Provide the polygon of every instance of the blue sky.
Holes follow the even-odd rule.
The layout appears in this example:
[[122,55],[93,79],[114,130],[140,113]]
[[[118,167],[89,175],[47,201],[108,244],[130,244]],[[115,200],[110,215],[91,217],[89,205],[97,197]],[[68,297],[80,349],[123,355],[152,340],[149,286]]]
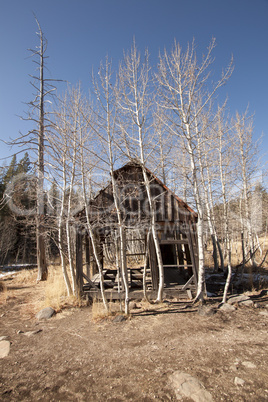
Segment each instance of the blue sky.
[[[149,49],[152,64],[156,64],[159,51],[165,49],[170,50],[175,39],[184,47],[195,38],[200,53],[205,51],[212,36],[216,37],[217,47],[214,53],[215,59],[214,69],[216,76],[228,64],[232,54],[234,58],[235,70],[227,85],[222,90],[222,97],[228,95],[230,112],[233,115],[237,109],[241,114],[249,104],[250,113],[255,113],[255,139],[263,133],[262,149],[265,154],[268,145],[268,0],[78,0],[0,0],[0,138],[6,140],[10,137],[16,137],[20,131],[25,134],[30,126],[18,117],[28,110],[25,104],[33,98],[28,74],[33,74],[35,67],[29,55],[28,48],[33,48],[39,43],[36,35],[37,27],[33,15],[33,11],[37,16],[48,41],[48,77],[66,80],[74,85],[80,81],[85,92],[90,88],[90,77],[92,68],[97,69],[100,63],[108,54],[115,66],[130,47],[134,36],[139,50]],[[12,154],[12,150],[0,143],[0,158],[6,157]],[[59,87],[63,91],[64,87],[62,83]]]

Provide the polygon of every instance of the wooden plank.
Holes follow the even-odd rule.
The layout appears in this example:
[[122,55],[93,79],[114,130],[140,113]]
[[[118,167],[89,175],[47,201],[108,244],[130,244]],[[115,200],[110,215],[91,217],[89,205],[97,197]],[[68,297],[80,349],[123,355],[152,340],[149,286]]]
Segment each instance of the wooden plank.
[[[96,282],[99,283],[100,281],[100,273],[96,273],[92,278],[92,280],[90,280],[94,283]],[[107,271],[108,270],[103,270],[103,275],[105,275]]]
[[171,239],[169,240],[162,240],[160,241],[160,245],[171,244],[188,244],[188,239],[177,240],[175,239]]
[[145,238],[139,239],[140,238],[134,239],[136,238],[132,239],[127,239],[127,242],[142,241],[143,243],[146,239]]
[[149,263],[151,272],[152,284],[154,290],[158,290],[159,276],[157,261],[157,257],[156,254],[155,247],[152,235],[151,234],[148,242],[149,252]]
[[171,268],[174,267],[181,268],[185,268],[192,267],[192,265],[190,264],[185,265],[183,264],[178,264],[174,265],[163,265],[163,267]]
[[88,283],[83,286],[87,285],[91,285],[90,286],[95,288],[97,289],[96,285],[92,282],[90,278],[84,273],[82,273],[83,278],[87,280]]
[[[167,289],[165,287],[163,297],[165,298],[170,296],[189,301],[189,292],[181,290],[181,286],[177,288]],[[115,290],[110,289],[106,289],[105,292],[107,300],[115,300],[124,299],[125,295],[124,291],[121,291],[119,295],[117,288],[113,289]],[[143,299],[143,290],[130,290],[129,297],[130,295],[130,300],[138,299],[139,300]],[[93,290],[85,291],[86,294],[88,294],[93,298],[102,299],[101,293],[99,289],[97,291],[92,289]],[[147,290],[147,296],[152,300],[156,299],[157,295],[157,291],[153,290]],[[190,288],[191,294],[195,290]]]
[[127,253],[126,256],[132,256],[145,255],[145,253]]
[[194,234],[191,228],[191,227],[188,228],[190,229],[187,233],[187,237],[189,241],[189,248],[193,267],[192,271],[193,271],[195,285],[197,286],[198,280],[198,262],[197,249],[197,245],[194,238]]
[[183,285],[182,290],[186,290],[186,289],[194,280],[194,275],[192,275],[190,279],[187,281],[185,285]]
[[192,300],[193,298],[192,294],[191,289],[187,289],[187,292],[186,290],[189,299]]
[[85,238],[85,257],[86,263],[85,261],[86,269],[87,276],[90,276],[90,244],[89,237],[88,233],[86,233]]
[[83,270],[83,261],[82,242],[82,236],[79,226],[76,231],[76,282],[77,288],[80,294],[83,290],[83,276],[82,278]]

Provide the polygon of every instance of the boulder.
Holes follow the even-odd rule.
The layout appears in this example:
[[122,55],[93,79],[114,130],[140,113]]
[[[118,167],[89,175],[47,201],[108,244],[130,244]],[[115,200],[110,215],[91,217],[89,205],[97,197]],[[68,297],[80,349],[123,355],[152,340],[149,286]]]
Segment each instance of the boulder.
[[253,301],[249,299],[250,300],[246,300],[239,302],[239,305],[241,305],[245,306],[250,307],[254,306],[254,302]]
[[44,320],[49,319],[56,314],[56,312],[53,308],[49,307],[47,307],[41,310],[36,314],[36,318],[39,320]]
[[189,398],[196,402],[213,402],[212,395],[205,389],[203,385],[199,380],[184,372],[177,371],[170,375],[169,380],[175,392],[177,399],[180,400],[184,398]]
[[250,300],[250,297],[243,294],[242,295],[232,296],[228,299],[227,303],[232,305],[233,304],[242,302]]
[[0,340],[0,358],[4,358],[4,357],[8,356],[8,355],[10,351],[10,342],[6,340],[2,340],[1,342]]

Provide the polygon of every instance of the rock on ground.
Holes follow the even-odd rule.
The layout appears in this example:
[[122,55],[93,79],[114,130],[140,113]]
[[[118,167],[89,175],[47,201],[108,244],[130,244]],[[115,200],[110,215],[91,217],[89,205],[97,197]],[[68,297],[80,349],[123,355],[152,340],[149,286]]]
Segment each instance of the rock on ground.
[[6,340],[2,340],[1,342],[0,340],[0,358],[4,358],[4,357],[8,356],[8,355],[10,351],[10,342]]
[[229,298],[227,302],[232,305],[233,304],[243,302],[251,299],[250,298],[250,297],[243,294],[241,295],[233,296]]
[[241,363],[243,364],[242,365],[247,368],[254,369],[258,368],[257,367],[255,364],[249,361],[245,361]]
[[171,384],[175,391],[176,396],[178,400],[182,400],[184,398],[189,398],[196,402],[213,402],[212,395],[207,391],[199,380],[184,372],[176,371],[169,377]]
[[238,386],[243,386],[245,382],[244,380],[238,377],[235,377],[234,384]]
[[7,340],[9,339],[9,336],[0,336],[0,341]]
[[50,319],[54,314],[55,316],[56,312],[53,308],[49,307],[47,307],[41,310],[36,314],[36,318],[39,320],[46,319]]
[[246,300],[239,302],[239,305],[241,305],[245,306],[250,307],[254,305],[253,301],[249,299],[250,300]]
[[121,322],[126,321],[126,317],[123,315],[117,315],[112,321],[116,323],[117,323]]

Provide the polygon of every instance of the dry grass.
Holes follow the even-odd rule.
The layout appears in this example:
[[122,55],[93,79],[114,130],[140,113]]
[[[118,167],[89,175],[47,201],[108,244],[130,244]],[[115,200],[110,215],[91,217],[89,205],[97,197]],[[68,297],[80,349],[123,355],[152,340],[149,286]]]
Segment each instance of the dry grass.
[[16,283],[21,284],[32,284],[36,283],[37,273],[37,269],[23,269],[23,270],[18,272],[16,275]]
[[[242,252],[241,241],[233,241],[232,244],[232,251],[231,255],[232,261],[232,265],[235,266],[241,263],[243,258]],[[261,237],[260,236],[259,240],[262,250],[262,255],[259,250],[255,253],[255,261],[257,265],[261,263],[268,249],[268,235],[267,238]],[[205,253],[205,265],[210,268],[213,268],[214,264],[212,253],[213,249],[212,244],[210,241],[207,244],[207,249]],[[265,259],[265,261],[263,261],[263,266],[268,266],[268,254]],[[225,261],[225,264],[227,264],[227,261]]]
[[0,281],[0,302],[3,304],[5,304],[7,300],[7,294],[8,296],[7,287],[4,281]]
[[103,319],[109,316],[110,315],[110,311],[107,311],[104,306],[104,305],[101,301],[94,299],[92,305],[92,318],[94,321],[98,321]]
[[102,301],[97,299],[94,299],[92,305],[92,318],[95,322],[100,321],[104,319],[115,317],[117,315],[123,314],[123,303],[121,306],[119,301],[114,302],[110,301],[108,304],[108,311],[106,310]]
[[[96,322],[101,321],[107,319],[111,319],[118,315],[124,315],[124,303],[123,300],[121,306],[119,301],[112,302],[111,300],[108,304],[108,311],[106,310],[102,301],[95,299],[92,304],[92,319]],[[165,311],[169,309],[169,304],[164,302],[162,303],[155,303],[144,300],[136,303],[137,307],[136,307],[140,312],[153,311]],[[131,317],[131,311],[130,314]]]
[[53,307],[57,311],[61,310],[61,309],[67,303],[73,305],[75,300],[77,302],[74,297],[67,297],[67,291],[62,272],[60,266],[50,266],[49,269],[48,279],[45,283],[44,294],[44,299],[41,303],[41,308],[48,307]]

